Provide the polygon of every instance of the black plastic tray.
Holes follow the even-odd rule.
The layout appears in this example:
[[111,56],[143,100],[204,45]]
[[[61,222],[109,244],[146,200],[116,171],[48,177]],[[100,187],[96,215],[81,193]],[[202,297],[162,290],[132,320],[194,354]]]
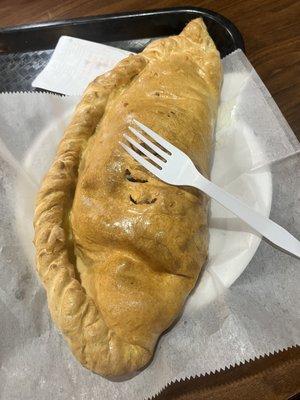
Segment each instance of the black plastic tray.
[[220,52],[222,57],[239,48],[244,50],[243,38],[237,28],[226,18],[212,11],[199,8],[190,7],[188,8],[176,8],[103,15],[99,16],[18,26],[4,29],[0,29],[0,92],[13,91],[33,91],[31,83],[39,72],[43,69],[50,57],[60,36],[67,35],[115,46],[129,51],[140,52],[151,41],[160,37],[178,34],[189,21],[197,17],[203,18],[214,41]]

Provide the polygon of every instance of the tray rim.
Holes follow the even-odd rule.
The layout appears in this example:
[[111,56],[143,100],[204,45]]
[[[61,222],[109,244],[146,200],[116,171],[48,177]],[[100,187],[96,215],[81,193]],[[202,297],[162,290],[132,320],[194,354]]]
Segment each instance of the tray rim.
[[180,6],[176,7],[164,8],[159,9],[143,10],[126,11],[118,13],[111,13],[92,16],[81,17],[62,20],[58,20],[30,23],[32,24],[24,24],[2,28],[0,28],[0,36],[3,35],[13,33],[18,33],[26,31],[42,30],[63,25],[67,26],[80,24],[81,25],[95,21],[133,18],[143,18],[152,15],[174,14],[183,13],[189,13],[210,18],[220,24],[226,27],[237,47],[244,51],[245,51],[245,46],[242,34],[236,26],[228,19],[222,15],[214,11],[205,8],[189,6],[185,7]]

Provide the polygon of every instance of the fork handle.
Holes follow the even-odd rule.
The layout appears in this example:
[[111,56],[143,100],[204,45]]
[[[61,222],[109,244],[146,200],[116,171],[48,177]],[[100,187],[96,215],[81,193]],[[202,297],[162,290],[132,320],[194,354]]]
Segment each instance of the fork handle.
[[300,257],[300,242],[286,230],[268,218],[255,211],[242,202],[213,183],[204,177],[199,175],[191,185],[201,190],[248,224],[251,227],[267,239],[288,252]]

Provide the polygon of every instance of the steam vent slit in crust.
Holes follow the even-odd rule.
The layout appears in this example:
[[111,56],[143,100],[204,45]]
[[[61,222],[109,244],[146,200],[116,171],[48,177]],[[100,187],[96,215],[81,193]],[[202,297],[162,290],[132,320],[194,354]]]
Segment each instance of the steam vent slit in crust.
[[54,160],[42,183],[37,199],[34,223],[37,271],[46,289],[49,307],[53,320],[64,336],[74,355],[86,368],[107,377],[123,376],[141,369],[150,361],[158,338],[172,323],[181,312],[188,295],[195,285],[200,271],[207,258],[208,244],[207,198],[196,190],[168,185],[154,177],[127,155],[118,143],[134,117],[149,126],[188,154],[203,173],[209,175],[213,132],[218,105],[221,79],[221,67],[220,56],[201,19],[195,19],[188,24],[180,35],[152,42],[141,54],[128,56],[111,71],[95,79],[87,88],[60,143]]

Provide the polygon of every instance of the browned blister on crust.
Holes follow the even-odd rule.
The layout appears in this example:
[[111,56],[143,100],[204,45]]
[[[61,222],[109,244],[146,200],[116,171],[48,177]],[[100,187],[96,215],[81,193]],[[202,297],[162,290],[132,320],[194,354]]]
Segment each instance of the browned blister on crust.
[[127,155],[119,144],[133,118],[140,120],[187,153],[204,174],[209,175],[213,130],[218,105],[221,76],[220,57],[200,18],[189,23],[180,35],[152,42],[141,54],[129,56],[108,73],[99,77],[87,88],[63,137],[52,165],[43,181],[38,195],[34,222],[37,270],[47,292],[49,308],[53,319],[63,334],[76,358],[89,369],[104,376],[119,376],[134,372],[146,365],[152,357],[156,342],[163,331],[167,329],[180,313],[187,297],[195,284],[202,266],[207,258],[208,240],[207,213],[207,198],[195,190],[167,185],[150,174]]

